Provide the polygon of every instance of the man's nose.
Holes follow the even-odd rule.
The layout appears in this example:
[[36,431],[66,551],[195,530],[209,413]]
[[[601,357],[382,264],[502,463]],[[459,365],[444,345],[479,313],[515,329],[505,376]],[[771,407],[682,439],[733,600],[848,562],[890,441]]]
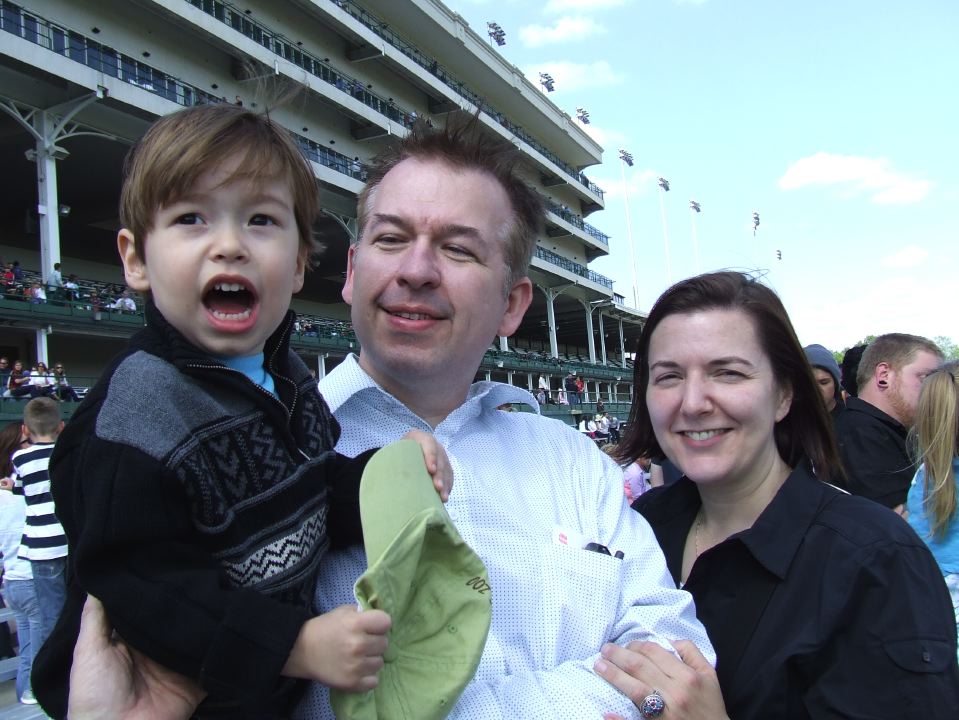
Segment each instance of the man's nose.
[[430,242],[424,239],[415,242],[410,245],[406,252],[402,253],[400,266],[398,270],[398,277],[399,281],[412,287],[434,286],[439,284],[441,277],[441,273],[436,250]]

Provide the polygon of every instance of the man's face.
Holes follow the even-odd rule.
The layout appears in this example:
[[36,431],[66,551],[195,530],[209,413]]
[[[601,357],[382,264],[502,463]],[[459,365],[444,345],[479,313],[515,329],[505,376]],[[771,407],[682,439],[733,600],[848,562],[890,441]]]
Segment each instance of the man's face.
[[813,367],[812,371],[824,403],[828,411],[832,411],[836,405],[835,390],[836,390],[834,377],[828,371],[818,367]]
[[912,427],[923,380],[941,365],[942,359],[937,355],[927,350],[919,350],[912,361],[899,370],[889,369],[889,401],[894,411],[894,416],[907,428]]
[[359,242],[350,249],[343,299],[352,306],[352,321],[361,346],[360,365],[379,384],[402,399],[418,388],[464,395],[485,352],[496,335],[512,335],[531,301],[531,282],[525,277],[506,287],[508,271],[505,261],[505,236],[513,215],[505,190],[492,176],[473,170],[456,169],[438,161],[406,159],[386,174],[371,198],[368,221]]

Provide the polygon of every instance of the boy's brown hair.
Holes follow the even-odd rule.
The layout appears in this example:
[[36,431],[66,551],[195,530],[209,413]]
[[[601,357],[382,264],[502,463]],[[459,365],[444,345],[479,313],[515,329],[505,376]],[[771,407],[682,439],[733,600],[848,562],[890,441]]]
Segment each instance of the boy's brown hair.
[[61,427],[61,417],[58,404],[52,399],[45,397],[31,399],[24,408],[23,423],[27,429],[32,439],[41,438],[47,438],[57,435]]
[[161,117],[130,150],[124,163],[120,207],[120,221],[133,235],[137,256],[144,261],[144,241],[151,230],[158,210],[175,202],[192,188],[202,174],[216,168],[228,158],[239,157],[234,171],[224,184],[241,179],[257,182],[289,177],[301,248],[306,250],[308,259],[321,248],[313,237],[312,225],[318,213],[318,190],[311,166],[287,130],[276,123],[268,116],[231,104],[224,103],[189,108]]

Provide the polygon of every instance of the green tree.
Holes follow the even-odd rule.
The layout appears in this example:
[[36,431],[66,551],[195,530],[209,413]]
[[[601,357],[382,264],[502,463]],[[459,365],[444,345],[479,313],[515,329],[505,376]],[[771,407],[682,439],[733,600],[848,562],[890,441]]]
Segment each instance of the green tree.
[[940,349],[947,360],[959,360],[959,345],[946,336],[936,336],[933,340]]
[[833,355],[837,362],[837,363],[841,364],[845,353],[852,347],[864,344],[871,344],[876,339],[877,335],[868,335],[863,339],[848,346],[841,351],[834,351]]

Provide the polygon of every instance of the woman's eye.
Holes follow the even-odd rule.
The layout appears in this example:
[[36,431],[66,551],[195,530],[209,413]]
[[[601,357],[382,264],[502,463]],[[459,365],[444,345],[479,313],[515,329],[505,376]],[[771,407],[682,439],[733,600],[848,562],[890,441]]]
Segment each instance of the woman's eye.
[[720,377],[730,379],[736,379],[744,377],[743,373],[734,370],[726,369],[722,369],[717,372],[717,375]]

